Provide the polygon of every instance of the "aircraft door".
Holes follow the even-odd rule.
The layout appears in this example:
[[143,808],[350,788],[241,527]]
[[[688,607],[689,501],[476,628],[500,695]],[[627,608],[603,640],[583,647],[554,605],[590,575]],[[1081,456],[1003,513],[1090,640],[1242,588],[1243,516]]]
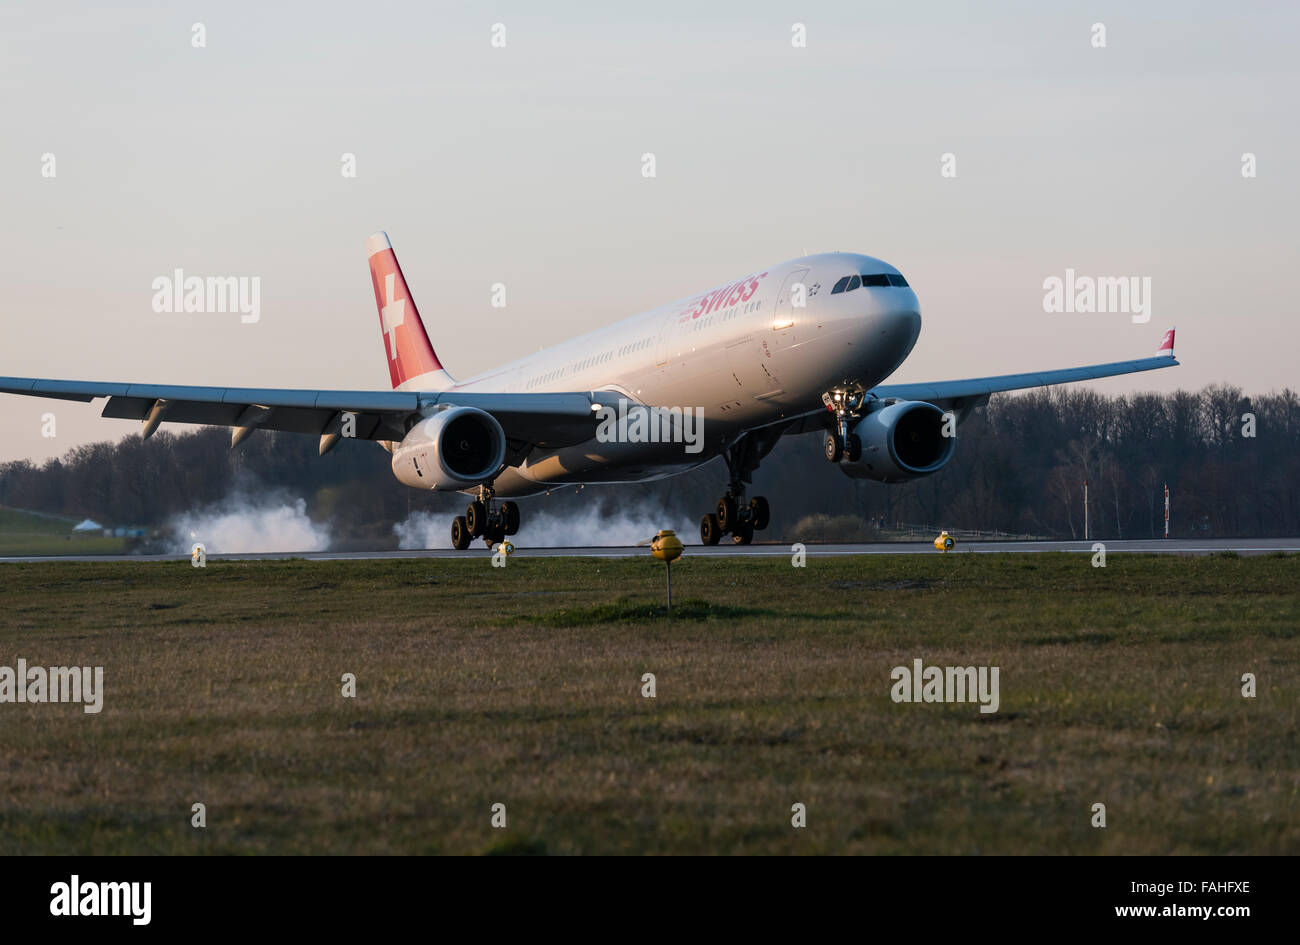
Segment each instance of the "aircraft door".
[[658,368],[666,370],[672,355],[670,348],[671,339],[681,313],[675,310],[665,316],[660,326],[659,334],[655,342],[655,364]]
[[778,294],[774,308],[772,330],[781,330],[794,326],[796,310],[794,306],[795,285],[804,284],[804,301],[806,305],[808,287],[806,278],[811,269],[805,268],[799,268],[789,273],[783,282]]

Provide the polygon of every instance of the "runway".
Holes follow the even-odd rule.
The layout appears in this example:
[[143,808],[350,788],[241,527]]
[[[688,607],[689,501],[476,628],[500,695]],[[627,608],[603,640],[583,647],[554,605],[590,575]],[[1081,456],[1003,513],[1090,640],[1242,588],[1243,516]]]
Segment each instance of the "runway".
[[[1275,539],[1196,539],[1103,541],[1107,555],[1133,553],[1199,555],[1232,552],[1246,556],[1279,552],[1300,553],[1300,538]],[[450,549],[404,550],[369,552],[326,552],[209,553],[209,560],[260,560],[303,559],[323,561],[352,561],[409,559],[450,559],[492,555],[480,540],[464,553]],[[930,542],[882,542],[878,543],[808,543],[803,548],[808,558],[872,555],[940,554]],[[1094,541],[963,542],[947,554],[1008,553],[1024,554],[1058,552],[1094,554]],[[647,546],[536,548],[517,546],[511,557],[621,558],[651,554]],[[689,557],[790,557],[796,549],[785,543],[757,543],[747,546],[723,544],[712,547],[688,543],[684,554]],[[43,557],[0,557],[0,563],[127,561],[188,561],[189,554],[159,555],[134,555]]]

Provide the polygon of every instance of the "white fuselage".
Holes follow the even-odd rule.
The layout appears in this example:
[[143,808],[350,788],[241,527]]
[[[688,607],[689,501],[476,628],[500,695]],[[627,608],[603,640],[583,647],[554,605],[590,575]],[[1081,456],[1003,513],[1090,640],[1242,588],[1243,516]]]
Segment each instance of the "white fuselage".
[[[804,257],[748,274],[744,278],[625,319],[456,384],[451,390],[520,392],[611,391],[638,405],[699,409],[703,417],[703,448],[689,453],[682,442],[589,442],[562,449],[533,452],[518,466],[508,468],[495,480],[496,495],[507,497],[535,494],[555,485],[648,480],[682,472],[716,456],[746,431],[822,410],[822,393],[837,387],[874,387],[891,374],[909,354],[920,332],[920,306],[911,287],[865,287],[832,295],[832,287],[846,275],[899,272],[893,266],[866,255],[831,253]],[[801,308],[798,284],[805,286],[806,302]]]

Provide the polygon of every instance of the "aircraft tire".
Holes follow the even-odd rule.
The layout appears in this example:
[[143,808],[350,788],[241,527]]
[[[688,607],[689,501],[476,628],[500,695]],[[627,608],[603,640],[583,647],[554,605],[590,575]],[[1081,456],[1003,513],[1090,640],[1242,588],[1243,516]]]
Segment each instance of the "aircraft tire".
[[476,500],[468,505],[465,516],[465,520],[469,529],[471,537],[484,536],[486,524],[486,508],[482,502]]
[[454,549],[462,551],[468,549],[473,536],[471,535],[466,521],[463,516],[458,516],[453,519],[451,527],[451,535]]
[[738,522],[738,510],[734,496],[728,495],[718,500],[716,511],[716,522],[721,534],[733,531]]

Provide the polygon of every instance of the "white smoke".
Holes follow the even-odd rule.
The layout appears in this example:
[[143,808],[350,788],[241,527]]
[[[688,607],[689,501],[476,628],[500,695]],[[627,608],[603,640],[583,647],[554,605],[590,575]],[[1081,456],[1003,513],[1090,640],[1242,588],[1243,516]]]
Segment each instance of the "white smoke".
[[522,547],[545,547],[630,546],[649,541],[660,529],[671,528],[684,543],[698,543],[698,530],[688,521],[659,507],[647,505],[619,509],[612,514],[605,514],[594,504],[582,508],[553,512],[542,510],[521,517],[520,533],[512,540]]
[[170,526],[174,553],[189,554],[194,543],[202,543],[209,554],[228,554],[274,552],[314,552],[326,550],[331,542],[328,526],[314,524],[306,513],[306,502],[300,498],[289,502],[283,499],[234,496],[222,503],[204,510],[184,513],[173,520]]
[[[537,503],[521,504],[521,529],[510,541],[522,548],[632,546],[649,540],[661,529],[672,528],[684,543],[698,543],[698,529],[688,521],[659,507],[644,505],[621,509],[614,513],[606,513],[595,503],[576,509],[547,511]],[[420,511],[393,527],[401,549],[451,548],[450,527],[454,513],[431,513]]]
[[399,549],[407,550],[451,548],[450,526],[453,513],[436,514],[423,511],[412,513],[405,521],[394,524],[393,531],[399,540]]

